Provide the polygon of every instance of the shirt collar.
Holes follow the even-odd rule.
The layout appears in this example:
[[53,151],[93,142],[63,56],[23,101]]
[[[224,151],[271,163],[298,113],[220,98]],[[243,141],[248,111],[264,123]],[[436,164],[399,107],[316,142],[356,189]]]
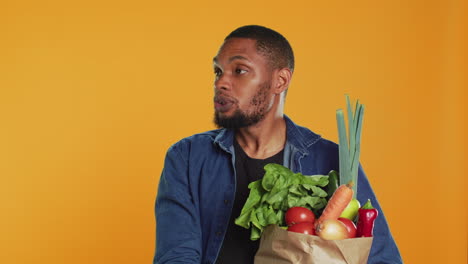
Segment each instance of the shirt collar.
[[293,122],[288,116],[284,115],[286,123],[287,131],[287,143],[296,149],[300,152],[305,155],[309,154],[308,148],[319,140],[321,136],[314,133],[308,129],[304,127],[298,125]]

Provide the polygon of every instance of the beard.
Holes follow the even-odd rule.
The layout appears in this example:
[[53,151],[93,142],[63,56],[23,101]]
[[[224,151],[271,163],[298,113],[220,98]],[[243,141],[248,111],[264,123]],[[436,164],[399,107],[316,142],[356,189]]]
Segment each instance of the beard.
[[219,112],[215,111],[214,118],[214,122],[217,127],[220,128],[237,129],[247,127],[254,125],[263,120],[265,116],[269,111],[268,96],[268,92],[271,86],[268,81],[259,86],[259,89],[250,102],[249,105],[254,110],[247,112],[237,109],[232,116],[228,117],[224,116]]

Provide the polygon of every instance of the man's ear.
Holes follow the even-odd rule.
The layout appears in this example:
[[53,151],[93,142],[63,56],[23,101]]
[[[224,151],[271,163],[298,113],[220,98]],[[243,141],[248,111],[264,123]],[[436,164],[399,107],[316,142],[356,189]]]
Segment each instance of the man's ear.
[[292,77],[292,73],[290,69],[288,68],[281,68],[283,69],[278,69],[276,73],[276,79],[274,92],[277,94],[279,94],[286,90],[289,86]]

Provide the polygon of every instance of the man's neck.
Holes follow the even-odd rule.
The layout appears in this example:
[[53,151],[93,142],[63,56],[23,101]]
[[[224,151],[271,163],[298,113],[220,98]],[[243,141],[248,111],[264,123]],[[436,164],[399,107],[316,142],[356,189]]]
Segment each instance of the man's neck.
[[266,118],[254,125],[249,127],[238,129],[235,136],[239,144],[247,155],[252,158],[259,159],[264,159],[275,155],[283,149],[286,141],[286,125],[284,117],[281,115],[277,115],[273,116],[267,116]]

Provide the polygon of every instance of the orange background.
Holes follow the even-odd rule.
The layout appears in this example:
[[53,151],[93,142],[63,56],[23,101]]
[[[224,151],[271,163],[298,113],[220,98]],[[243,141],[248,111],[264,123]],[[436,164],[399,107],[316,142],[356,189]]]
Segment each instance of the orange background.
[[345,92],[366,104],[361,160],[380,201],[406,263],[467,263],[466,163],[467,35],[467,1],[256,1],[100,1],[23,1],[3,0],[0,5],[0,263],[152,263],[155,233],[153,205],[164,156],[168,147],[183,137],[212,128],[212,59],[225,35],[238,26],[249,24],[261,24],[276,29],[289,39],[295,51],[297,65],[286,103],[286,113],[297,122],[332,140],[337,138],[335,110],[345,105]]

